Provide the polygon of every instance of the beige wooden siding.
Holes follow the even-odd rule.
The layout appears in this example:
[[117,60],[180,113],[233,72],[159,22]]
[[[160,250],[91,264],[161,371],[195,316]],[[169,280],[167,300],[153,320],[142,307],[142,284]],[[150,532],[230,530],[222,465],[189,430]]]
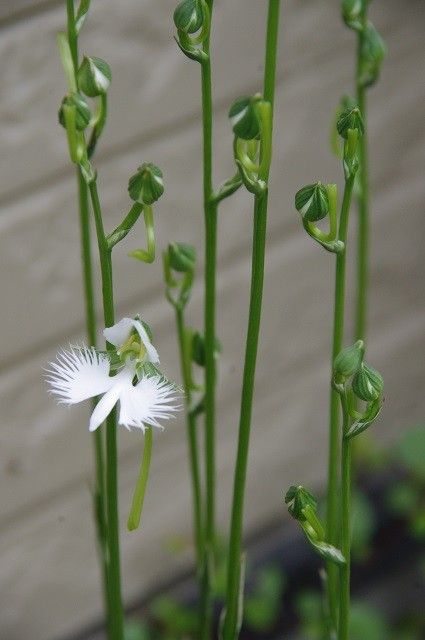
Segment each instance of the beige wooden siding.
[[[91,447],[86,427],[87,407],[62,410],[46,393],[41,371],[58,346],[84,338],[74,174],[68,163],[64,133],[56,123],[56,112],[64,87],[54,36],[65,24],[64,2],[22,0],[3,4],[0,11],[0,259],[1,325],[0,390],[2,412],[0,437],[0,637],[10,640],[52,640],[82,627],[101,613],[90,499]],[[283,1],[265,295],[247,499],[246,527],[256,527],[284,514],[282,492],[291,481],[321,485],[326,461],[326,431],[333,258],[307,238],[293,209],[293,194],[302,184],[317,179],[341,182],[341,171],[328,146],[330,117],[341,94],[350,91],[355,37],[341,25],[337,0]],[[421,1],[375,0],[372,15],[387,41],[389,52],[380,84],[369,93],[373,208],[369,359],[385,374],[387,400],[375,434],[390,441],[405,427],[423,419],[424,358],[424,126],[424,15]],[[99,149],[100,190],[108,229],[119,222],[128,207],[127,180],[141,161],[153,161],[164,169],[166,192],[155,213],[159,249],[172,239],[195,243],[201,256],[203,238],[200,179],[199,67],[182,56],[172,39],[174,0],[95,0],[83,39],[83,50],[108,59],[113,71],[108,128]],[[167,543],[175,533],[190,541],[190,510],[184,426],[181,418],[156,437],[152,476],[141,530],[128,535],[124,527],[142,443],[139,433],[120,432],[120,483],[124,588],[128,602],[190,561],[190,549],[178,556],[169,554]],[[241,191],[221,207],[219,224],[218,334],[225,348],[219,366],[218,399],[218,443],[219,519],[224,530],[228,519],[249,282],[251,199]],[[266,0],[217,0],[213,39],[214,70],[216,182],[226,178],[232,170],[231,134],[226,114],[230,102],[239,95],[260,88]],[[138,226],[115,255],[117,315],[141,312],[153,327],[162,361],[170,374],[179,377],[172,311],[164,300],[160,260],[152,268],[127,258],[126,251],[144,242]],[[189,311],[190,322],[199,327],[202,316],[202,256],[197,284]]]

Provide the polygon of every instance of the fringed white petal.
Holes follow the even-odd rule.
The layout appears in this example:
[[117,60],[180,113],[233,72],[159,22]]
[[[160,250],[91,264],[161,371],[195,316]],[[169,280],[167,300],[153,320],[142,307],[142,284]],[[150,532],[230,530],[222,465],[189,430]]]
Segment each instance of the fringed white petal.
[[161,428],[160,421],[169,419],[178,408],[176,405],[176,393],[174,387],[157,375],[152,377],[145,377],[140,380],[136,386],[127,386],[123,387],[120,397],[120,403],[119,424],[128,428],[135,427],[144,430],[145,426],[152,426]]
[[46,379],[50,387],[51,392],[59,397],[59,401],[66,404],[75,404],[104,393],[108,391],[114,383],[114,378],[109,377],[110,364],[106,355],[100,354],[93,348],[71,346],[70,350],[64,350],[60,351],[55,362],[50,363],[50,367],[47,371]]

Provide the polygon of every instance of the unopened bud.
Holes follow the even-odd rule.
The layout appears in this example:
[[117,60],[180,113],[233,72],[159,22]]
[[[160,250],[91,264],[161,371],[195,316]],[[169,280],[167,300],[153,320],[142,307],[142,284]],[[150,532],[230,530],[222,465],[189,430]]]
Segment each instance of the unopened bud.
[[183,243],[172,243],[168,245],[169,263],[173,270],[180,273],[184,273],[193,272],[196,264],[196,250],[193,246]]
[[258,138],[260,134],[260,124],[258,115],[255,106],[262,98],[258,93],[254,96],[245,96],[238,99],[234,102],[229,111],[229,116],[232,126],[234,134],[239,138],[246,140],[252,140]]
[[347,139],[349,130],[357,130],[359,137],[364,134],[364,126],[362,116],[358,107],[357,106],[353,107],[350,107],[342,112],[337,122],[337,130],[342,138]]
[[352,389],[357,397],[367,402],[377,400],[382,393],[384,385],[383,377],[380,373],[371,367],[364,363],[363,363],[355,374],[352,383]]
[[202,26],[204,19],[204,13],[201,4],[199,0],[183,0],[175,9],[173,17],[176,28],[188,34],[192,34],[198,31]]
[[342,350],[335,358],[333,369],[335,378],[336,377],[345,379],[351,377],[359,368],[362,362],[364,351],[364,342],[360,340],[353,345]]
[[306,489],[300,485],[296,486],[292,485],[288,490],[285,496],[285,503],[287,504],[289,513],[296,519],[302,521],[306,519],[302,511],[309,506],[315,511],[317,507],[317,502],[314,496]]
[[320,220],[326,217],[329,212],[329,201],[327,189],[321,182],[318,182],[313,184],[307,185],[300,189],[295,196],[295,206],[301,215],[303,219],[311,222]]
[[[205,338],[198,332],[194,332],[192,338],[192,359],[197,365],[201,367],[205,367],[206,363],[206,355]],[[214,345],[214,357],[217,357],[221,350],[221,345],[219,341],[215,338]]]
[[128,186],[128,192],[132,200],[149,206],[159,199],[164,192],[163,177],[162,171],[155,165],[151,163],[143,163],[138,169],[136,173],[130,178]]
[[66,106],[75,108],[75,125],[78,131],[82,131],[86,129],[90,122],[92,114],[88,105],[83,96],[77,93],[72,93],[65,96],[62,101],[58,114],[59,121],[62,126],[66,127],[63,107]]
[[95,57],[89,57],[85,56],[81,64],[77,75],[78,85],[81,91],[86,95],[90,97],[95,97],[106,93],[109,87],[111,80],[111,71],[108,63],[102,59]]

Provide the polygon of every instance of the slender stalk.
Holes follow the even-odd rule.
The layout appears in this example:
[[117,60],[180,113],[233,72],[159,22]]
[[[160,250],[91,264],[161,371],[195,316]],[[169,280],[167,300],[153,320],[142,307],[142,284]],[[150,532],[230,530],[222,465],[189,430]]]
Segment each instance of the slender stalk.
[[130,512],[127,525],[129,531],[133,531],[139,527],[141,515],[143,507],[150,467],[152,453],[153,439],[153,427],[147,427],[144,434],[144,443],[143,454],[140,466],[139,474],[134,491]]
[[[334,299],[334,312],[331,368],[335,358],[342,349],[344,330],[345,274],[346,270],[346,249],[348,230],[348,222],[355,176],[353,175],[346,180],[340,216],[338,239],[344,243],[345,249],[336,256]],[[339,516],[339,475],[338,471],[339,465],[339,394],[332,388],[330,400],[330,420],[328,466],[327,503],[327,518],[326,523],[327,541],[334,546],[338,546]],[[331,619],[334,629],[337,629],[338,583],[338,571],[334,563],[329,562],[327,567],[328,579],[327,583],[328,587],[329,608]]]
[[[90,224],[87,185],[79,167],[76,167],[76,174],[78,189],[79,217],[84,296],[85,302],[86,331],[89,346],[96,346],[96,323],[92,260],[90,241]],[[95,472],[94,507],[95,524],[100,554],[106,618],[108,622],[108,569],[105,545],[106,537],[105,502],[104,449],[101,430],[96,430],[92,437],[94,443],[93,447]],[[77,84],[78,52],[78,40],[75,28],[75,21],[74,0],[67,0],[67,33],[72,59],[75,82]]]
[[[110,613],[110,640],[123,640],[123,627],[124,621],[121,592],[118,509],[117,466],[116,412],[114,408],[106,419],[106,503],[107,525],[107,539],[109,566],[109,576],[108,580]],[[114,310],[112,272],[111,253],[105,233],[96,182],[94,180],[89,186],[98,244],[101,271],[104,320],[105,327],[113,326],[114,322]]]
[[[213,192],[212,181],[212,100],[210,46],[210,34],[202,45],[207,57],[201,64],[202,114],[203,144],[203,190],[205,237],[205,297],[204,308],[205,364],[205,481],[206,498],[205,523],[205,554],[203,560],[203,584],[201,598],[201,640],[208,640],[211,636],[212,614],[212,579],[210,567],[215,550],[215,393],[216,376],[214,351],[215,341],[216,284],[217,208],[217,204],[212,201]],[[206,0],[211,14],[214,0]]]
[[198,446],[196,426],[196,418],[191,409],[192,400],[190,366],[186,345],[184,320],[183,311],[180,307],[176,306],[176,319],[180,356],[180,364],[184,387],[185,396],[187,427],[187,436],[189,448],[189,466],[192,488],[193,512],[193,525],[198,571],[202,564],[203,558],[203,533],[202,518],[201,487],[198,454]]
[[[351,441],[343,437],[342,442],[341,465],[341,549],[347,563],[340,568],[340,602],[339,617],[338,640],[349,640],[350,595],[350,540],[351,528],[350,524],[351,494]],[[343,409],[343,435],[348,431],[349,425],[349,417],[345,397],[342,401]]]
[[[242,539],[244,500],[249,446],[256,363],[262,303],[268,199],[268,189],[264,193],[255,196],[254,207],[253,242],[250,301],[241,402],[237,455],[234,480],[232,512],[229,548],[226,605],[226,613],[223,631],[223,640],[234,640],[238,635],[239,599],[241,573]],[[273,107],[274,100],[278,29],[280,0],[269,0],[267,27],[263,98]],[[259,178],[267,184],[269,175],[268,163],[259,173]]]
[[[79,213],[83,275],[86,317],[86,332],[89,345],[96,346],[96,325],[92,262],[90,243],[90,227],[87,185],[78,167],[77,176],[79,192]],[[106,613],[108,619],[108,569],[105,545],[106,541],[105,496],[105,479],[104,446],[101,430],[97,429],[92,436],[94,443],[95,483],[95,492],[94,490],[96,530],[101,557],[102,575]]]
[[[364,29],[361,29],[358,33],[356,76],[357,102],[363,118],[364,132],[359,141],[359,177],[360,189],[358,198],[359,212],[358,242],[357,249],[357,285],[355,319],[355,334],[356,340],[361,339],[365,341],[366,333],[368,292],[369,244],[369,179],[368,154],[366,89],[361,80],[362,52],[363,47]],[[367,18],[367,3],[364,3],[361,19],[365,28]]]

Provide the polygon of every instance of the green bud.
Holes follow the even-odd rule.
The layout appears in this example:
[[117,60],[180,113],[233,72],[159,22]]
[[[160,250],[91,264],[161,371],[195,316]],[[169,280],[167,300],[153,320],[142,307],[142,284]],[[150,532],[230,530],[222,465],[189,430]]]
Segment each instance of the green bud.
[[285,502],[288,506],[288,510],[292,517],[298,520],[305,520],[303,509],[309,506],[315,511],[317,507],[317,502],[314,496],[306,489],[300,485],[297,486],[293,485],[288,490],[285,496]]
[[88,105],[83,96],[77,93],[72,93],[65,96],[62,101],[58,114],[59,121],[62,126],[66,127],[63,109],[63,106],[75,107],[76,120],[75,121],[77,130],[82,131],[86,129],[90,122],[92,114]]
[[[205,367],[206,361],[205,338],[198,332],[194,332],[192,336],[192,359],[197,365],[201,367]],[[221,351],[221,345],[219,341],[215,338],[214,345],[214,356],[216,357]]]
[[312,222],[320,220],[326,217],[329,212],[329,201],[327,189],[321,182],[318,182],[313,184],[307,185],[300,189],[295,196],[295,206],[304,220]]
[[188,34],[192,34],[198,31],[202,26],[204,19],[203,9],[199,0],[183,0],[175,9],[173,17],[176,28]]
[[344,22],[351,28],[358,29],[362,27],[361,20],[362,12],[364,5],[365,0],[342,0],[342,14]]
[[364,351],[364,342],[360,340],[353,345],[342,350],[336,357],[334,361],[334,376],[345,378],[348,378],[354,374],[359,368],[362,362]]
[[368,402],[377,400],[382,393],[384,384],[382,375],[376,370],[364,363],[362,364],[354,376],[352,383],[352,389],[356,396],[361,399]]
[[338,119],[337,124],[337,130],[342,138],[347,139],[349,129],[357,130],[359,137],[364,134],[364,126],[362,117],[359,108],[356,106],[350,107],[342,112]]
[[86,95],[90,97],[96,97],[106,93],[109,87],[111,80],[111,71],[109,65],[102,59],[95,57],[89,57],[85,56],[78,71],[77,76],[78,85],[81,91]]
[[183,243],[172,243],[168,245],[169,263],[173,270],[180,273],[184,273],[193,272],[196,264],[196,250],[193,246]]
[[361,79],[363,86],[370,86],[375,83],[379,76],[381,65],[386,53],[386,47],[382,38],[372,23],[368,22],[364,31],[363,37],[362,56]]
[[258,138],[260,134],[260,124],[257,112],[254,105],[262,99],[260,95],[256,94],[255,96],[247,96],[241,97],[234,102],[229,111],[229,118],[230,118],[234,134],[238,137],[245,140],[252,140]]
[[128,192],[132,200],[149,206],[159,199],[164,192],[163,177],[162,171],[155,165],[151,163],[143,163],[138,169],[136,173],[130,178],[128,185]]

